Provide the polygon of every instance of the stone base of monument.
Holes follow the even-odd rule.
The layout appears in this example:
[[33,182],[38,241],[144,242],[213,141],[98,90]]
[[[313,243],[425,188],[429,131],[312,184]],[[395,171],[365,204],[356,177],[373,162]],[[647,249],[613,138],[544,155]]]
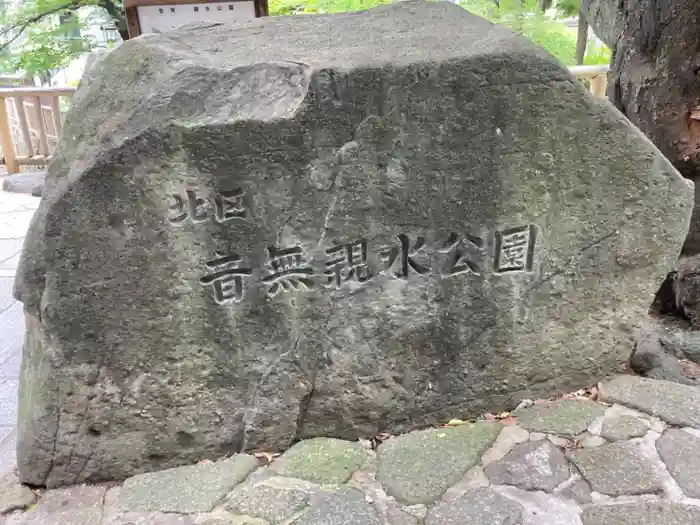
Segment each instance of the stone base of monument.
[[245,454],[131,477],[119,484],[83,485],[45,491],[32,490],[10,475],[0,485],[0,523],[11,525],[335,525],[488,525],[492,524],[565,525],[606,525],[629,523],[640,525],[687,525],[700,523],[700,388],[632,376],[620,376],[600,385],[598,399],[569,399],[532,404],[516,411],[506,420],[472,422],[419,431],[386,439],[374,450],[370,443],[318,438],[301,441],[270,463]]

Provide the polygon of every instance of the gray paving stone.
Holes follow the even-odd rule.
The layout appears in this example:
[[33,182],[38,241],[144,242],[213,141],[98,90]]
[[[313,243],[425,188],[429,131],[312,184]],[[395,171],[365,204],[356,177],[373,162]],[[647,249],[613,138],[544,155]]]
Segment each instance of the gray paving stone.
[[324,497],[306,513],[293,523],[296,525],[384,525],[381,520],[373,505],[366,501],[364,494],[359,490],[345,487],[338,492]]
[[568,461],[559,448],[547,440],[522,443],[515,446],[512,451],[501,460],[489,464],[484,471],[487,478],[492,484],[516,486],[524,490],[540,490],[551,492],[570,477],[570,469]]
[[458,482],[470,468],[476,465],[483,454],[494,442],[502,427],[499,423],[492,422],[480,422],[472,425],[416,431],[391,439],[380,446],[378,450],[378,466],[377,477],[388,493],[399,501],[408,505],[434,502],[450,487]]
[[648,432],[649,428],[643,421],[636,417],[631,415],[622,414],[620,415],[610,416],[606,415],[603,424],[600,436],[610,441],[622,441],[643,436]]
[[622,375],[602,383],[599,393],[599,400],[608,403],[618,403],[658,417],[663,420],[673,425],[700,428],[700,388],[694,386],[682,385],[674,382],[650,379],[631,375]]
[[602,506],[594,506],[584,509],[581,518],[584,525],[694,525],[700,523],[700,507],[666,502],[641,502],[639,503],[621,504]]
[[16,465],[16,430],[13,428],[9,436],[0,443],[0,476],[12,471]]
[[18,379],[9,379],[0,381],[0,425],[7,426],[15,426],[17,422],[18,384],[19,383]]
[[0,331],[0,361],[4,361],[13,355],[20,353],[23,345],[24,337],[24,315],[22,303],[16,302],[0,314],[0,327],[3,327]]
[[142,474],[131,477],[124,482],[119,497],[119,510],[124,512],[133,511],[149,511],[184,513],[210,512],[217,503],[239,483],[243,481],[257,466],[257,459],[248,455],[241,454],[210,464],[201,464]]
[[6,310],[16,302],[12,294],[13,290],[14,282],[14,278],[9,276],[0,276],[0,314]]
[[[194,516],[185,516],[177,514],[154,512],[129,512],[109,518],[101,524],[104,525],[198,525]],[[228,522],[221,525],[231,525]]]
[[591,496],[592,490],[589,484],[584,480],[579,480],[556,493],[566,498],[572,499],[581,504],[587,504],[592,502],[592,498]]
[[270,468],[279,475],[301,479],[321,484],[334,484],[346,482],[363,464],[367,456],[367,452],[360,443],[328,438],[315,438],[298,442],[273,463]]
[[21,366],[21,353],[16,353],[0,364],[0,378],[3,380],[11,379],[18,380]]
[[671,474],[687,497],[700,499],[700,438],[680,429],[668,429],[656,442],[656,447],[659,455]]
[[35,507],[24,514],[19,522],[20,525],[101,525],[103,514],[102,504],[106,491],[105,487],[83,485],[47,491],[41,497]]
[[289,518],[300,511],[310,506],[313,496],[318,497],[326,493],[321,487],[307,481],[290,478],[278,477],[273,477],[257,482],[248,482],[238,486],[234,489],[224,506],[225,509],[235,514],[244,515],[263,519],[276,523]]
[[260,518],[256,518],[249,516],[241,516],[233,515],[227,512],[215,511],[216,512],[197,516],[196,525],[271,525],[268,521]]
[[440,503],[429,511],[424,525],[518,525],[522,523],[521,518],[524,509],[520,504],[495,492],[488,488],[476,488],[466,493],[457,500],[446,503]]
[[591,486],[594,491],[611,496],[643,494],[661,492],[662,484],[653,464],[643,454],[635,444],[627,442],[615,442],[610,444],[590,449],[581,449],[570,452],[568,456]]
[[17,476],[13,473],[9,473],[0,480],[0,514],[6,514],[14,510],[20,509],[24,509],[35,503],[37,496],[31,489],[19,483]]
[[592,401],[572,399],[574,400],[564,400],[536,405],[516,411],[517,422],[521,427],[534,432],[552,434],[568,437],[574,437],[584,432],[593,421],[604,414],[604,407]]

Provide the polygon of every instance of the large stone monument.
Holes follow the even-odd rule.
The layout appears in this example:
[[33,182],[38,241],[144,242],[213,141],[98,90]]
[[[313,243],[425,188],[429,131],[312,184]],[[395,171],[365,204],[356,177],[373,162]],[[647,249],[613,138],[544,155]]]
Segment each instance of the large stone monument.
[[651,144],[605,101],[595,100],[552,57],[523,38],[469,14],[455,4],[402,2],[361,13],[262,19],[232,27],[207,23],[129,41],[103,59],[78,90],[25,247],[15,293],[26,307],[27,335],[22,367],[18,455],[21,481],[48,486],[118,478],[240,451],[283,450],[296,439],[314,436],[369,437],[381,431],[399,432],[511,407],[525,397],[541,397],[585,386],[624,368],[638,324],[679,252],[688,227],[694,191]]

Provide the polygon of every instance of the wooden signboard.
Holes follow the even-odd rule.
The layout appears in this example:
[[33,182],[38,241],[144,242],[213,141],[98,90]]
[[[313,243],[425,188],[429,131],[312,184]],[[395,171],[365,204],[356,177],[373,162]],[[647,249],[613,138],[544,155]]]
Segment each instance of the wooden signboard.
[[231,23],[247,21],[259,17],[268,16],[268,7],[267,0],[231,0],[227,1],[209,0],[124,0],[130,38],[149,33],[159,33],[169,31],[190,22],[220,22]]

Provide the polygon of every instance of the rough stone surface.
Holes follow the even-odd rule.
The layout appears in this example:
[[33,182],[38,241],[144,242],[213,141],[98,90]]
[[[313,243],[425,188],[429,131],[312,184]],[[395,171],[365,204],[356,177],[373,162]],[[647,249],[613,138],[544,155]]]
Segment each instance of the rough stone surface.
[[[468,470],[476,465],[480,457],[498,436],[501,427],[498,423],[484,422],[464,426],[417,431],[391,439],[381,445],[378,450],[378,466],[377,477],[388,493],[404,504],[426,504],[435,501],[450,487],[458,482]],[[440,468],[435,468],[438,458],[450,458],[447,462],[440,463]]]
[[452,502],[440,503],[429,511],[424,525],[461,525],[465,524],[474,525],[516,525],[520,523],[523,510],[521,505],[499,494],[488,488],[477,488],[468,492],[460,498]]
[[649,502],[645,503],[622,504],[587,507],[582,514],[583,525],[687,525],[700,523],[700,507],[666,502]]
[[610,441],[622,441],[643,436],[648,432],[649,428],[644,422],[635,416],[627,415],[610,416],[606,415],[603,424],[600,436]]
[[563,488],[556,493],[566,498],[570,498],[581,504],[587,504],[592,502],[591,494],[592,490],[588,482],[579,479],[570,485]]
[[249,455],[237,455],[231,458],[213,463],[179,467],[167,470],[137,475],[126,480],[119,495],[119,510],[124,511],[151,511],[179,513],[209,512],[237,484],[244,480],[257,465],[257,460]]
[[678,358],[675,354],[672,347],[665,345],[662,328],[651,322],[641,333],[630,361],[631,368],[638,374],[649,378],[667,380],[690,385],[700,385],[696,379],[686,376]]
[[360,13],[258,19],[239,26],[205,24],[131,40],[108,54],[88,73],[74,97],[20,263],[15,292],[26,308],[27,329],[19,407],[18,460],[21,481],[49,486],[112,479],[245,451],[282,451],[298,439],[322,436],[352,440],[385,431],[398,433],[485,412],[575,389],[623,369],[632,347],[635,330],[680,250],[694,204],[692,188],[638,130],[607,102],[593,99],[553,57],[527,40],[447,2],[399,2]]
[[274,523],[281,522],[308,507],[313,497],[323,494],[321,488],[311,483],[301,480],[296,480],[292,478],[274,477],[255,483],[248,483],[236,487],[225,504],[225,509],[237,514],[260,518]]
[[628,442],[617,442],[590,449],[581,449],[570,452],[568,456],[591,486],[594,491],[611,496],[653,493],[660,492],[663,487],[660,479],[653,465],[643,454],[636,444]]
[[102,505],[105,494],[105,488],[92,486],[75,486],[49,492],[43,495],[36,506],[22,516],[20,525],[102,525],[103,511]]
[[502,460],[492,463],[485,468],[485,474],[491,483],[501,485],[512,485],[527,490],[541,490],[549,492],[568,479],[570,475],[569,463],[559,448],[546,440],[519,444]]
[[493,445],[482,457],[481,464],[485,465],[501,459],[512,450],[515,445],[528,441],[530,436],[526,430],[516,425],[506,426],[502,429]]
[[586,430],[593,420],[604,414],[604,409],[601,405],[585,400],[564,400],[547,403],[539,404],[516,412],[518,425],[535,432],[546,433],[569,437],[577,436]]
[[667,381],[656,380],[629,375],[622,375],[602,383],[599,393],[599,398],[602,402],[619,403],[658,417],[671,424],[681,426],[687,426],[700,429],[700,388]]
[[23,509],[33,504],[37,499],[36,495],[32,490],[25,486],[20,484],[15,474],[11,473],[0,479],[0,515],[6,514],[17,509]]
[[686,496],[700,499],[700,437],[691,434],[679,429],[668,429],[656,442],[656,448],[662,460]]
[[322,498],[320,502],[294,522],[294,525],[383,525],[374,507],[368,502],[360,491],[350,488],[344,488],[337,493],[328,495]]
[[[681,258],[673,281],[673,286],[676,305],[695,328],[700,328],[700,255],[693,255],[695,256]],[[697,225],[700,226],[700,220]]]
[[[151,512],[125,512],[109,518],[101,525],[205,525],[197,523],[193,516],[185,516],[171,513]],[[211,523],[207,525],[236,525],[231,522],[225,522],[223,523]],[[261,525],[252,523],[244,525]]]
[[356,470],[362,466],[366,458],[366,450],[359,444],[336,439],[322,438],[315,438],[303,441],[295,445],[274,462],[271,467],[274,471],[283,476],[302,479],[321,484],[334,484],[346,482]]

